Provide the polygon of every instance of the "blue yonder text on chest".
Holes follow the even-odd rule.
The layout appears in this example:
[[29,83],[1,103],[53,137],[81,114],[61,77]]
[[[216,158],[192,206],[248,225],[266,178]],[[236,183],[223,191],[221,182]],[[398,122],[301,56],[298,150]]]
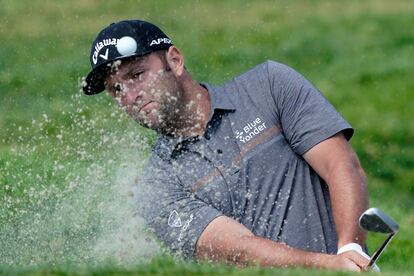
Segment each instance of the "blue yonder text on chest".
[[257,118],[251,122],[247,123],[247,125],[243,127],[243,132],[236,131],[236,138],[240,140],[241,142],[245,143],[249,141],[255,136],[259,134],[261,132],[266,128],[265,122],[262,122],[260,118]]

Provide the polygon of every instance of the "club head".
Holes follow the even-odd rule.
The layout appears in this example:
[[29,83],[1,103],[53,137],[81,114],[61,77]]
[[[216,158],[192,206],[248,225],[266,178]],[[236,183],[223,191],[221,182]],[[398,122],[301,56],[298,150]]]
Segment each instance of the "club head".
[[363,213],[359,219],[359,223],[360,227],[367,231],[387,234],[388,233],[396,233],[399,228],[399,224],[397,223],[391,218],[384,213],[378,208],[370,208]]

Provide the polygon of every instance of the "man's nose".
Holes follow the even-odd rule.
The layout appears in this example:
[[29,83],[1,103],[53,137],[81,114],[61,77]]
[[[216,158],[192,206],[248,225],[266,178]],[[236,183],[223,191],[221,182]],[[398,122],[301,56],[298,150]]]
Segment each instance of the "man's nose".
[[140,91],[135,89],[131,89],[125,93],[126,98],[129,102],[131,101],[135,101],[139,99],[140,98],[142,98],[143,93]]

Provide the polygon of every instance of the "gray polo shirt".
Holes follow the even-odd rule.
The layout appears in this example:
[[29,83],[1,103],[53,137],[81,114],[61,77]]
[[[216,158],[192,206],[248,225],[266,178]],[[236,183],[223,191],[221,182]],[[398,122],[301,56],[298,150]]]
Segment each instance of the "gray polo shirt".
[[204,137],[182,138],[159,136],[157,140],[143,178],[138,185],[137,208],[159,239],[174,252],[187,257],[193,257],[197,240],[209,223],[217,217],[223,215],[230,217],[241,223],[256,235],[309,251],[335,253],[337,249],[337,238],[331,210],[327,185],[312,169],[301,156],[315,145],[341,131],[349,139],[353,133],[351,126],[344,120],[310,82],[288,66],[272,61],[268,61],[220,86],[205,85],[210,94],[212,113]]

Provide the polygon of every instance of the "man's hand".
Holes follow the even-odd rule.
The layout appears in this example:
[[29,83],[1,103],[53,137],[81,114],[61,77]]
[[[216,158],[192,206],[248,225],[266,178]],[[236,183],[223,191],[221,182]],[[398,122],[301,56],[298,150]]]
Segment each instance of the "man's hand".
[[[371,258],[368,254],[365,253],[360,245],[355,243],[349,243],[340,248],[339,248],[337,253],[338,255],[347,252],[352,251],[357,253],[363,257],[369,262]],[[364,269],[367,270],[371,270],[376,272],[380,272],[381,271],[378,266],[374,263],[372,267],[370,268],[369,268],[365,266]]]
[[325,268],[333,270],[348,270],[358,272],[363,272],[367,266],[369,262],[369,261],[358,253],[354,251],[348,251],[338,255],[329,255],[330,257],[325,263],[326,267]]

